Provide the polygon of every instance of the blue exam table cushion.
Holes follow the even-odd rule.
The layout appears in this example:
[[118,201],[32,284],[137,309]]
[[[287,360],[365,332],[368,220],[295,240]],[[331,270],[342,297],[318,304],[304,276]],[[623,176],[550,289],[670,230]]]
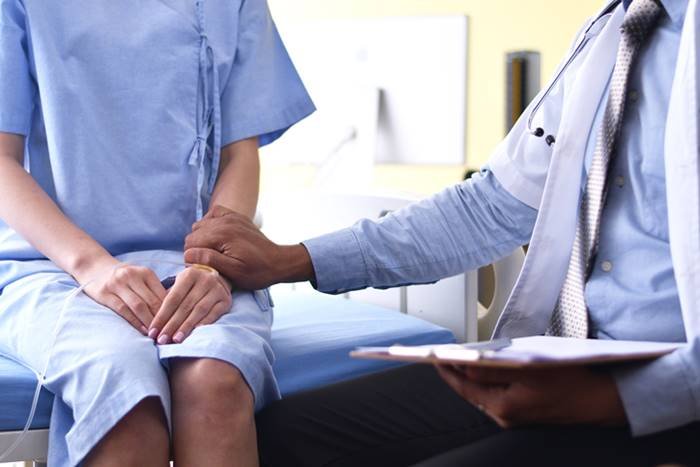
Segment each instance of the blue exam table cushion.
[[359,346],[383,346],[396,344],[413,345],[451,343],[455,341],[453,332],[423,320],[378,306],[315,293],[290,293],[285,295],[276,294],[275,320],[272,343],[277,359],[274,366],[281,392],[285,395],[357,377],[361,375],[395,366],[392,362],[353,359],[349,357],[349,352]]
[[[33,372],[13,361],[0,357],[0,431],[6,431],[21,430],[26,422],[36,387],[37,379]],[[32,428],[48,428],[53,399],[52,395],[43,389],[41,394]]]
[[[397,343],[411,345],[454,342],[454,336],[450,331],[422,320],[381,307],[316,293],[291,292],[275,295],[275,320],[271,342],[277,358],[274,366],[281,392],[285,395],[349,379],[395,366],[390,362],[351,359],[347,354],[357,346],[383,346]],[[12,361],[0,357],[0,431],[20,430],[26,421],[37,379],[33,372]],[[43,391],[32,428],[46,428],[49,424],[52,400],[52,396]]]

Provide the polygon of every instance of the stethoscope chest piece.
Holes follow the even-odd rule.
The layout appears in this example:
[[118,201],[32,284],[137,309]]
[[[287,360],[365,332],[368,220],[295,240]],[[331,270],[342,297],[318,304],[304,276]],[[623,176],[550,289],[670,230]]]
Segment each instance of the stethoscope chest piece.
[[[543,137],[545,134],[544,128],[538,127],[532,131],[531,134],[536,137]],[[550,134],[545,137],[545,141],[548,146],[551,146],[555,144],[556,140],[554,136]]]

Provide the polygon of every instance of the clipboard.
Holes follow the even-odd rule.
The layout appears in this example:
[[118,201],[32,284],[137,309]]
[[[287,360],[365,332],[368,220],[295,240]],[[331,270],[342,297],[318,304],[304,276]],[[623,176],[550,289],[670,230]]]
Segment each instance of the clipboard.
[[483,367],[504,368],[548,368],[578,365],[585,366],[636,362],[656,359],[682,348],[687,343],[675,343],[567,338],[550,336],[533,336],[513,339],[502,339],[472,344],[451,344],[416,346],[361,347],[350,353],[352,358],[370,359],[431,364],[454,364]]

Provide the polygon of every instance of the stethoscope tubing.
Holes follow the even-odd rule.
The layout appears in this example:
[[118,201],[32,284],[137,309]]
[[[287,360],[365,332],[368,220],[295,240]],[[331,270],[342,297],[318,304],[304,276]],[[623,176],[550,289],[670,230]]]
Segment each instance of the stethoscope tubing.
[[[533,105],[527,120],[526,130],[535,137],[543,137],[547,133],[543,127],[539,127],[533,128],[534,120],[538,112],[554,88],[574,61],[586,47],[593,37],[597,35],[599,31],[594,34],[590,33],[596,25],[604,18],[610,14],[621,2],[621,0],[612,0],[588,25],[583,33],[582,38],[563,65],[559,69],[551,82]],[[547,134],[545,140],[550,147],[556,142],[556,137],[552,134]]]

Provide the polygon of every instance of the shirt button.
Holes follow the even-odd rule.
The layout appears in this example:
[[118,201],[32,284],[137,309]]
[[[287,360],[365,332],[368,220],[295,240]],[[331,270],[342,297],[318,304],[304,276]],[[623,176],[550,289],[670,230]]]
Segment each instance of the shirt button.
[[625,179],[624,176],[620,175],[615,178],[615,183],[619,188],[623,187],[625,183]]
[[603,261],[601,264],[601,268],[604,272],[608,273],[612,271],[613,267],[613,266],[612,262],[608,261]]
[[639,98],[639,92],[635,90],[630,90],[629,93],[629,98],[632,102],[636,102]]

